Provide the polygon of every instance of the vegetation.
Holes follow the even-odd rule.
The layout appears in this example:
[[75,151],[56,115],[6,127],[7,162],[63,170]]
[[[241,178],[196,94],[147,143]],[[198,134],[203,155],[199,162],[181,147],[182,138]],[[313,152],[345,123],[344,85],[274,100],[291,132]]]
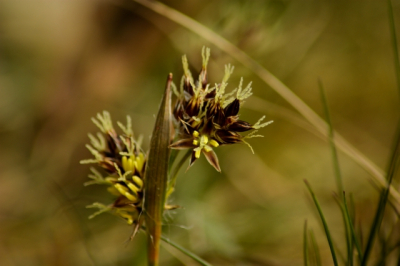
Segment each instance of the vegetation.
[[[0,265],[148,265],[147,251],[157,246],[153,240],[162,239],[161,248],[152,252],[152,265],[176,265],[398,265],[400,259],[398,167],[399,163],[399,122],[400,68],[397,37],[399,5],[397,1],[318,2],[284,1],[194,1],[183,3],[136,0],[115,2],[79,1],[55,2],[1,1],[0,16],[2,35],[0,45],[1,145],[0,212]],[[175,88],[168,77],[167,88],[172,90],[173,108],[182,96],[179,86],[182,54],[187,54],[190,70],[195,80],[208,60],[207,76],[211,88],[227,82],[227,94],[244,81],[252,80],[253,94],[240,104],[240,121],[239,128],[261,126],[260,116],[276,122],[260,131],[264,138],[244,139],[246,135],[229,127],[224,117],[209,130],[173,111],[174,119],[184,122],[171,134],[181,133],[182,139],[175,138],[171,147],[187,149],[179,153],[166,148],[168,130],[156,137],[158,125],[165,119],[162,111],[157,115],[164,92],[166,73],[174,73]],[[88,167],[77,163],[92,155],[83,147],[87,140],[84,132],[96,131],[89,118],[101,110],[108,110],[115,121],[122,121],[128,113],[131,118],[112,133],[107,112],[96,118],[101,134],[91,137],[91,152],[96,163],[114,175],[95,170],[87,180]],[[153,172],[153,178],[163,178],[151,189],[145,180],[152,179],[140,166],[153,165],[152,169],[168,169],[169,179]],[[149,206],[144,191],[160,188],[165,192],[153,206]],[[236,67],[228,82],[220,79],[225,75],[222,66],[232,63]],[[103,214],[93,219],[87,219],[94,211],[84,207],[90,205],[115,216]],[[223,146],[229,140],[251,144],[255,154],[245,145]],[[209,60],[204,49],[202,59],[198,53],[204,45],[212,50]],[[184,109],[195,113],[201,109],[194,102],[191,109],[183,102]],[[154,210],[151,221],[142,214],[143,209]],[[221,107],[226,113],[240,95]],[[112,145],[113,155],[103,153],[105,145]],[[145,156],[149,152],[158,155],[157,161]],[[101,186],[83,184],[107,184],[110,194]],[[118,157],[110,163],[103,159]],[[171,156],[170,165],[164,158]],[[202,101],[210,107],[214,104]]]

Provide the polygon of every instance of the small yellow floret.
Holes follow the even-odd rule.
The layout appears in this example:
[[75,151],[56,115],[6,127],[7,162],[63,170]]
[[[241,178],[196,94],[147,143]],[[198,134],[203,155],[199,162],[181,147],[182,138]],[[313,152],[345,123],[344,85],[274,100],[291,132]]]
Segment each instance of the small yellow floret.
[[137,194],[137,193],[139,190],[139,188],[132,183],[128,182],[130,183],[127,183],[127,185],[130,189],[131,191],[135,193],[136,196]]
[[199,132],[198,131],[194,131],[192,135],[194,136],[192,137],[198,137],[199,136]]
[[131,177],[133,178],[132,179],[135,184],[139,187],[139,189],[140,191],[143,187],[143,180],[139,177],[135,175]]
[[135,170],[134,159],[135,158],[131,156],[128,158],[127,156],[123,156],[122,159],[122,164],[123,168],[125,171],[125,172],[129,171],[134,172]]
[[126,169],[128,166],[128,161],[127,163],[128,160],[126,156],[123,156],[122,159],[122,165],[125,170],[126,170]]
[[127,188],[124,186],[118,183],[113,186],[123,195],[128,192],[128,188]]
[[120,196],[120,193],[119,192],[115,187],[111,186],[107,188],[108,192],[111,193],[111,194],[116,196]]
[[129,214],[127,212],[118,210],[117,212],[119,216],[120,215],[122,218],[126,219],[128,224],[132,224],[133,222],[133,217]]
[[143,153],[139,153],[139,156],[137,156],[135,161],[134,164],[137,170],[140,172],[143,170],[143,167],[145,159]]
[[197,149],[196,147],[195,152],[195,156],[198,160],[199,157],[200,159],[201,149]]
[[210,152],[212,149],[210,146],[206,145],[205,144],[204,149],[206,152]]
[[196,147],[199,143],[199,141],[195,139],[194,141],[193,139],[193,145],[196,145]]
[[201,138],[200,143],[201,141],[201,145],[206,145],[208,142],[208,137],[206,135],[202,135]]
[[130,157],[128,160],[128,169],[125,171],[130,171],[134,172],[135,171],[134,158]]
[[134,202],[138,202],[138,198],[128,192],[127,191],[124,195],[125,197]]
[[213,139],[212,138],[209,142],[209,144],[215,147],[218,147],[219,145],[219,143]]

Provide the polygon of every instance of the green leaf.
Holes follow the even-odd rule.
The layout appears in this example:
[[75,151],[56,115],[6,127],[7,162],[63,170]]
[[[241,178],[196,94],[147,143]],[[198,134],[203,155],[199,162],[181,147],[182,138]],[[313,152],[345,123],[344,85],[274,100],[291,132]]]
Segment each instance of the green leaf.
[[165,242],[169,244],[177,249],[186,255],[193,259],[199,263],[204,266],[212,266],[212,265],[201,258],[195,254],[188,250],[165,237],[163,236],[161,236],[161,239]]
[[345,208],[346,202],[343,183],[340,169],[338,156],[336,146],[334,140],[334,131],[331,119],[325,90],[321,81],[318,81],[321,97],[328,126],[328,134],[332,157],[335,177],[337,188],[337,192],[339,196],[338,201],[339,206],[341,210],[344,222],[345,230],[345,235],[347,250],[347,264],[351,266],[353,265],[353,243],[352,224],[347,209]]
[[331,149],[332,156],[334,169],[335,171],[336,184],[337,184],[338,195],[342,195],[343,190],[344,191],[342,179],[340,170],[338,157],[336,147],[334,140],[334,132],[331,120],[325,91],[321,81],[319,79],[319,83],[318,81],[322,101],[327,122],[329,131],[328,133],[329,141]]
[[148,265],[154,266],[158,265],[161,234],[162,228],[162,219],[165,202],[166,191],[168,180],[168,168],[170,151],[169,147],[170,143],[171,111],[171,94],[170,89],[172,81],[172,74],[169,74],[165,91],[157,116],[150,144],[150,150],[145,172],[144,203],[145,220],[148,234]]
[[309,266],[308,247],[307,229],[307,219],[304,224],[303,235],[303,250],[304,266]]
[[361,262],[363,257],[363,253],[361,249],[361,246],[356,234],[355,227],[353,223],[353,220],[350,215],[349,209],[347,204],[347,200],[344,192],[343,191],[344,206],[344,210],[346,214],[348,226],[349,226],[350,231],[353,241],[353,245],[354,243],[357,250],[359,260],[359,264]]
[[[387,175],[387,186],[383,189],[381,193],[379,202],[373,222],[370,231],[362,262],[361,265],[363,266],[367,264],[368,258],[372,250],[373,244],[376,237],[379,231],[381,225],[391,189],[391,185],[396,166],[398,162],[400,154],[400,119],[397,125],[397,129],[390,159]],[[388,0],[389,22],[390,30],[392,39],[392,43],[395,56],[394,55],[395,65],[395,69],[397,81],[397,85],[400,93],[400,68],[399,53],[397,43],[397,39],[395,27],[394,16],[392,4],[390,0]]]
[[399,53],[397,39],[395,24],[394,18],[394,14],[392,5],[391,0],[388,0],[388,4],[389,22],[390,31],[393,49],[394,55],[395,73],[397,81],[398,93],[400,98],[400,68]]
[[318,245],[317,245],[314,234],[312,230],[309,231],[312,247],[313,252],[314,256],[313,258],[314,262],[313,265],[322,266],[321,258]]
[[349,222],[348,214],[344,206],[344,202],[341,200],[344,198],[337,196],[339,195],[335,194],[335,199],[337,203],[340,208],[342,215],[344,225],[347,253],[347,259],[344,259],[346,265],[352,266],[353,264],[353,248],[354,246],[352,241],[353,239],[351,233]]
[[305,183],[310,193],[315,204],[321,219],[324,229],[328,242],[330,248],[333,261],[334,265],[337,266],[338,266],[337,258],[336,255],[334,247],[332,238],[326,221],[319,203],[310,185],[307,181],[308,180],[304,180]]
[[370,231],[361,266],[367,265],[368,258],[371,253],[374,241],[376,236],[378,235],[383,218],[385,211],[386,205],[387,205],[390,192],[390,188],[396,168],[396,166],[398,163],[400,155],[400,121],[397,127],[396,139],[395,140],[388,169],[388,183],[386,188],[381,191],[379,202],[373,222]]

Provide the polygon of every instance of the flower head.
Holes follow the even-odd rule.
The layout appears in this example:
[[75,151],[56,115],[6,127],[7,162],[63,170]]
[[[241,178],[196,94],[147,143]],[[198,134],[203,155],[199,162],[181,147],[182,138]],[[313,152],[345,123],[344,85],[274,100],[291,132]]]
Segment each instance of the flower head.
[[89,137],[91,144],[85,145],[93,155],[94,159],[83,160],[81,163],[95,163],[105,170],[107,176],[105,177],[99,172],[95,168],[91,168],[92,175],[88,175],[92,180],[85,183],[85,185],[98,184],[103,184],[108,186],[108,191],[117,198],[112,205],[106,205],[99,203],[95,203],[87,207],[96,208],[100,210],[89,217],[91,218],[103,212],[109,211],[121,217],[126,220],[128,224],[138,223],[142,211],[143,197],[143,180],[146,161],[145,155],[140,147],[140,141],[135,140],[131,126],[131,120],[129,116],[127,118],[127,126],[117,123],[124,133],[118,135],[112,124],[111,118],[108,112],[104,111],[102,115],[98,113],[97,118],[91,119],[99,128],[102,131],[98,133],[96,137],[89,133]]
[[[203,154],[211,165],[218,171],[220,171],[218,159],[213,149],[221,145],[240,143],[244,143],[250,146],[244,139],[248,138],[261,136],[254,133],[259,129],[273,122],[271,121],[262,123],[263,118],[253,125],[245,121],[239,120],[239,113],[240,107],[248,97],[252,95],[250,82],[244,89],[242,78],[237,88],[230,92],[226,93],[227,82],[235,67],[228,65],[225,66],[225,74],[221,82],[217,83],[213,86],[208,83],[207,65],[210,57],[210,49],[203,47],[202,54],[203,60],[202,69],[197,80],[195,81],[189,69],[186,55],[182,59],[184,72],[179,90],[175,87],[174,92],[177,97],[173,113],[178,134],[178,140],[170,146],[173,149],[193,149],[189,167]],[[245,136],[239,134],[248,131],[253,131]]]

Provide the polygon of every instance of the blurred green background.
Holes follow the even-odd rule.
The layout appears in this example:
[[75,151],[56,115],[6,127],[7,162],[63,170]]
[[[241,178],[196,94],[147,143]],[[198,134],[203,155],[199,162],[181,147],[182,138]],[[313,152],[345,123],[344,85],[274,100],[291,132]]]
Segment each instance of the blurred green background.
[[[168,72],[174,73],[174,81],[178,84],[182,74],[181,55],[186,54],[194,70],[199,70],[201,63],[201,46],[211,47],[209,77],[211,84],[222,80],[224,64],[233,63],[235,70],[228,89],[234,89],[243,75],[245,84],[253,80],[254,97],[242,106],[241,119],[254,123],[263,115],[276,122],[260,131],[266,137],[250,140],[256,154],[244,145],[233,145],[216,149],[223,173],[218,173],[201,158],[189,171],[180,173],[172,203],[183,207],[166,214],[165,235],[215,265],[302,265],[302,232],[305,219],[314,231],[321,250],[324,265],[332,265],[328,245],[302,179],[308,179],[320,200],[338,246],[343,246],[342,217],[332,195],[336,191],[331,158],[328,143],[315,135],[315,129],[301,118],[287,103],[253,73],[221,50],[189,31],[161,16],[131,1],[99,1],[2,0],[0,4],[0,265],[145,265],[145,237],[142,232],[131,242],[127,241],[133,229],[122,220],[108,214],[87,220],[93,210],[84,207],[96,201],[111,203],[112,197],[100,186],[83,187],[90,169],[78,161],[92,157],[83,145],[88,142],[87,133],[98,131],[89,119],[103,110],[108,110],[115,121],[124,121],[127,114],[132,116],[135,134],[144,136],[144,147],[147,147]],[[386,1],[306,1],[274,0],[256,1],[210,0],[170,1],[164,3],[199,21],[237,46],[273,73],[320,115],[323,109],[318,89],[318,78],[322,81],[326,90],[335,129],[376,164],[386,169],[399,107]],[[359,221],[367,229],[375,209],[378,193],[368,180],[369,175],[343,153],[339,153],[346,191],[354,196]],[[161,265],[199,265],[170,246],[163,244]],[[400,22],[400,1],[393,0],[395,18]]]

